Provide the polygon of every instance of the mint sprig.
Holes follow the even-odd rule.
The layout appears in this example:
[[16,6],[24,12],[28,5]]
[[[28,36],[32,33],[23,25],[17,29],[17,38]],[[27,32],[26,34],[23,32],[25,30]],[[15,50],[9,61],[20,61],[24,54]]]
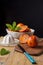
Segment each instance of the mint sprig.
[[8,28],[9,29],[12,31],[19,31],[21,28],[17,26],[16,22],[14,21],[11,26],[11,24],[6,24],[6,25]]

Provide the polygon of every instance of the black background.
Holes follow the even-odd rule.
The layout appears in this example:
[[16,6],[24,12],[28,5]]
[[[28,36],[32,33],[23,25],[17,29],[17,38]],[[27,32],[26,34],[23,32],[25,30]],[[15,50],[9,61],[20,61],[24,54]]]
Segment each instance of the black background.
[[18,24],[18,22],[22,22],[32,28],[35,29],[35,34],[39,36],[39,37],[43,37],[43,0],[42,1],[40,0],[0,0],[0,35],[6,35],[6,33],[5,28],[6,28],[5,24],[7,23],[11,23],[15,20]]

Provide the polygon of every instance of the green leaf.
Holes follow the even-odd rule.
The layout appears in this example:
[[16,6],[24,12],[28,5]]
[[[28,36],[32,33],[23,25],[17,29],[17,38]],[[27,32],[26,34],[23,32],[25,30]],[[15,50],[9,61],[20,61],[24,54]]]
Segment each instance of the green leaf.
[[12,30],[12,28],[13,28],[11,24],[6,24],[7,27]]
[[3,48],[2,48],[0,52],[0,55],[5,55],[10,53],[10,51]]
[[1,50],[0,53],[1,55]]
[[15,31],[19,31],[21,28],[20,27],[16,27],[15,30]]
[[13,28],[14,30],[16,26],[16,24],[15,20],[12,24]]
[[22,28],[18,27],[17,26],[15,21],[11,24],[13,25],[9,24],[6,24],[7,27],[13,31],[18,31]]

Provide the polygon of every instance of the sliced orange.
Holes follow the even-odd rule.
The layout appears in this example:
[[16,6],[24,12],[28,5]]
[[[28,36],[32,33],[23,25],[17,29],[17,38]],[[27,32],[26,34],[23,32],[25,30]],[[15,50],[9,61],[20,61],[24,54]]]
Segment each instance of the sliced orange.
[[30,31],[30,27],[29,29],[28,26],[23,24],[24,23],[19,23],[17,26],[21,28],[19,31],[20,32],[26,32]]
[[24,31],[28,32],[31,32],[30,28],[28,28]]
[[18,31],[21,32],[25,32],[27,30],[28,26],[24,25],[19,27],[22,28]]
[[19,38],[20,42],[21,43],[27,43],[27,41],[29,37],[29,35],[27,34],[23,34],[22,36],[21,34]]
[[23,23],[16,24],[18,25],[16,26],[20,27],[24,25]]

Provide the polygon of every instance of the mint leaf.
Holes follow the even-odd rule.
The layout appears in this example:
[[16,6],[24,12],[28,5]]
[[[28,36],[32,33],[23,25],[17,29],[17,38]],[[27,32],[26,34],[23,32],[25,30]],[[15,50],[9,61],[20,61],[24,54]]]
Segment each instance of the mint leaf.
[[15,30],[15,31],[19,31],[21,28],[20,27],[16,27]]
[[12,30],[12,25],[10,24],[6,24],[7,27]]
[[10,51],[3,48],[2,48],[0,52],[0,55],[5,55],[9,53],[10,53]]
[[7,49],[5,54],[9,54],[11,52],[8,50]]
[[12,24],[13,28],[14,30],[16,26],[16,24],[15,20]]
[[1,55],[1,50],[0,53]]

